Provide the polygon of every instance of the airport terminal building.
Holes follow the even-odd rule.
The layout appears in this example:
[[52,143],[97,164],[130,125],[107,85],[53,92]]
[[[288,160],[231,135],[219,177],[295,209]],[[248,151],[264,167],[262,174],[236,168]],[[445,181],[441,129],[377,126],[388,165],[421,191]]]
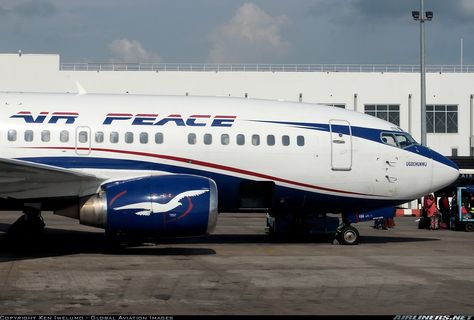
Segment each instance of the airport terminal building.
[[[420,84],[419,65],[323,65],[203,64],[156,64],[70,63],[62,62],[57,54],[0,54],[0,91],[19,92],[66,92],[73,93],[78,91],[78,83],[89,93],[146,94],[196,96],[217,96],[294,101],[305,103],[323,103],[376,116],[394,123],[410,133],[416,140],[420,141]],[[427,145],[446,156],[450,156],[461,166],[463,181],[469,183],[474,172],[474,66],[427,66]]]

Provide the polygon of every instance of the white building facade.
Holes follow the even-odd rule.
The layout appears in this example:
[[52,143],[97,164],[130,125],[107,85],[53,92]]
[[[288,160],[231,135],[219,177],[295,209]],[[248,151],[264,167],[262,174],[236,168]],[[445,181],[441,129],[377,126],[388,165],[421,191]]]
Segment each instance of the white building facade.
[[[9,54],[0,54],[0,91],[17,92],[78,92],[77,82],[89,93],[104,93],[209,96],[227,96],[247,98],[272,99],[330,104],[359,112],[366,113],[391,121],[412,134],[416,140],[420,141],[420,77],[418,66],[346,65],[227,65],[153,64],[61,63],[59,55]],[[427,71],[427,145],[446,156],[474,156],[474,149],[471,141],[473,136],[474,82],[474,66],[428,66]]]

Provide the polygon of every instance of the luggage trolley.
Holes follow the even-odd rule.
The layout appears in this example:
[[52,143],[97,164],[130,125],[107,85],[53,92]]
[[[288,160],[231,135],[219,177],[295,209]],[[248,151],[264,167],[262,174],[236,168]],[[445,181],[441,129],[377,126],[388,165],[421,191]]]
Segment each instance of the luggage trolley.
[[[474,186],[469,186],[457,187],[456,197],[457,197],[457,209],[454,213],[451,218],[452,219],[451,224],[451,228],[458,231],[462,231],[473,232],[474,230],[474,213],[468,211],[467,206],[467,202],[470,200],[467,197],[474,193]],[[467,211],[463,215],[463,206]]]

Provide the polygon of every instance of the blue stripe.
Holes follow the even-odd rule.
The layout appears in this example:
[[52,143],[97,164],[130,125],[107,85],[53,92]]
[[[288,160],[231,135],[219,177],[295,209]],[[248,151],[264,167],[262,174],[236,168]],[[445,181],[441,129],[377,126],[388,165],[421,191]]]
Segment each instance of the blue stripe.
[[[383,130],[363,127],[351,126],[352,134],[354,136],[368,140],[383,144],[381,140],[381,132],[396,133],[401,133],[401,131],[397,131]],[[274,121],[254,120],[250,121],[256,122],[269,123],[282,124],[304,129],[316,130],[318,131],[329,132],[330,128],[329,124],[315,123],[296,122]],[[338,125],[331,125],[334,131],[349,134],[348,126]]]
[[[412,146],[402,149],[438,162],[444,165],[451,167],[456,170],[459,170],[458,166],[453,162],[444,156],[430,149],[420,145],[412,145]],[[382,144],[384,144],[381,139],[381,133],[405,133],[400,131],[383,130],[363,127],[351,126],[352,135],[356,137]],[[274,121],[252,120],[250,121],[256,122],[280,124],[291,126],[297,128],[329,132],[330,128],[329,124],[299,122]],[[349,134],[348,126],[335,125],[331,125],[334,131]]]
[[[94,157],[28,157],[26,158],[17,158],[20,160],[49,165],[63,168],[78,169],[86,168],[97,169],[128,170],[147,170],[162,171],[171,173],[192,174],[209,178],[215,181],[217,185],[219,197],[218,202],[220,211],[231,210],[239,207],[239,191],[241,183],[250,180],[209,171],[193,169],[179,166],[143,161],[120,159],[114,159]],[[341,212],[359,210],[367,210],[397,205],[409,201],[409,199],[399,200],[374,200],[324,194],[280,186],[276,185],[272,208],[290,213],[303,211],[324,212]]]

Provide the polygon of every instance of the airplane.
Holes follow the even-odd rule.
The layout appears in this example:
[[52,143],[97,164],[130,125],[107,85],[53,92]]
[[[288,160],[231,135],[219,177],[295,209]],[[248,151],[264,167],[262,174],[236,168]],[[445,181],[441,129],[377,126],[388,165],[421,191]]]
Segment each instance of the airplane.
[[41,211],[52,211],[56,214],[77,219],[82,224],[102,228],[110,235],[130,234],[163,237],[197,236],[211,233],[215,229],[219,212],[266,211],[269,233],[275,233],[283,226],[306,225],[312,228],[316,217],[326,218],[328,213],[341,214],[342,220],[335,235],[341,244],[358,244],[360,235],[350,222],[350,218],[359,213],[402,204],[449,185],[458,178],[459,169],[452,161],[415,141],[409,134],[392,123],[361,113],[325,105],[266,100],[219,97],[194,97],[105,94],[88,94],[80,91],[79,94],[39,93],[1,93],[0,134],[0,210],[22,209],[25,214],[13,225],[17,228],[40,233],[44,225],[41,218]]

